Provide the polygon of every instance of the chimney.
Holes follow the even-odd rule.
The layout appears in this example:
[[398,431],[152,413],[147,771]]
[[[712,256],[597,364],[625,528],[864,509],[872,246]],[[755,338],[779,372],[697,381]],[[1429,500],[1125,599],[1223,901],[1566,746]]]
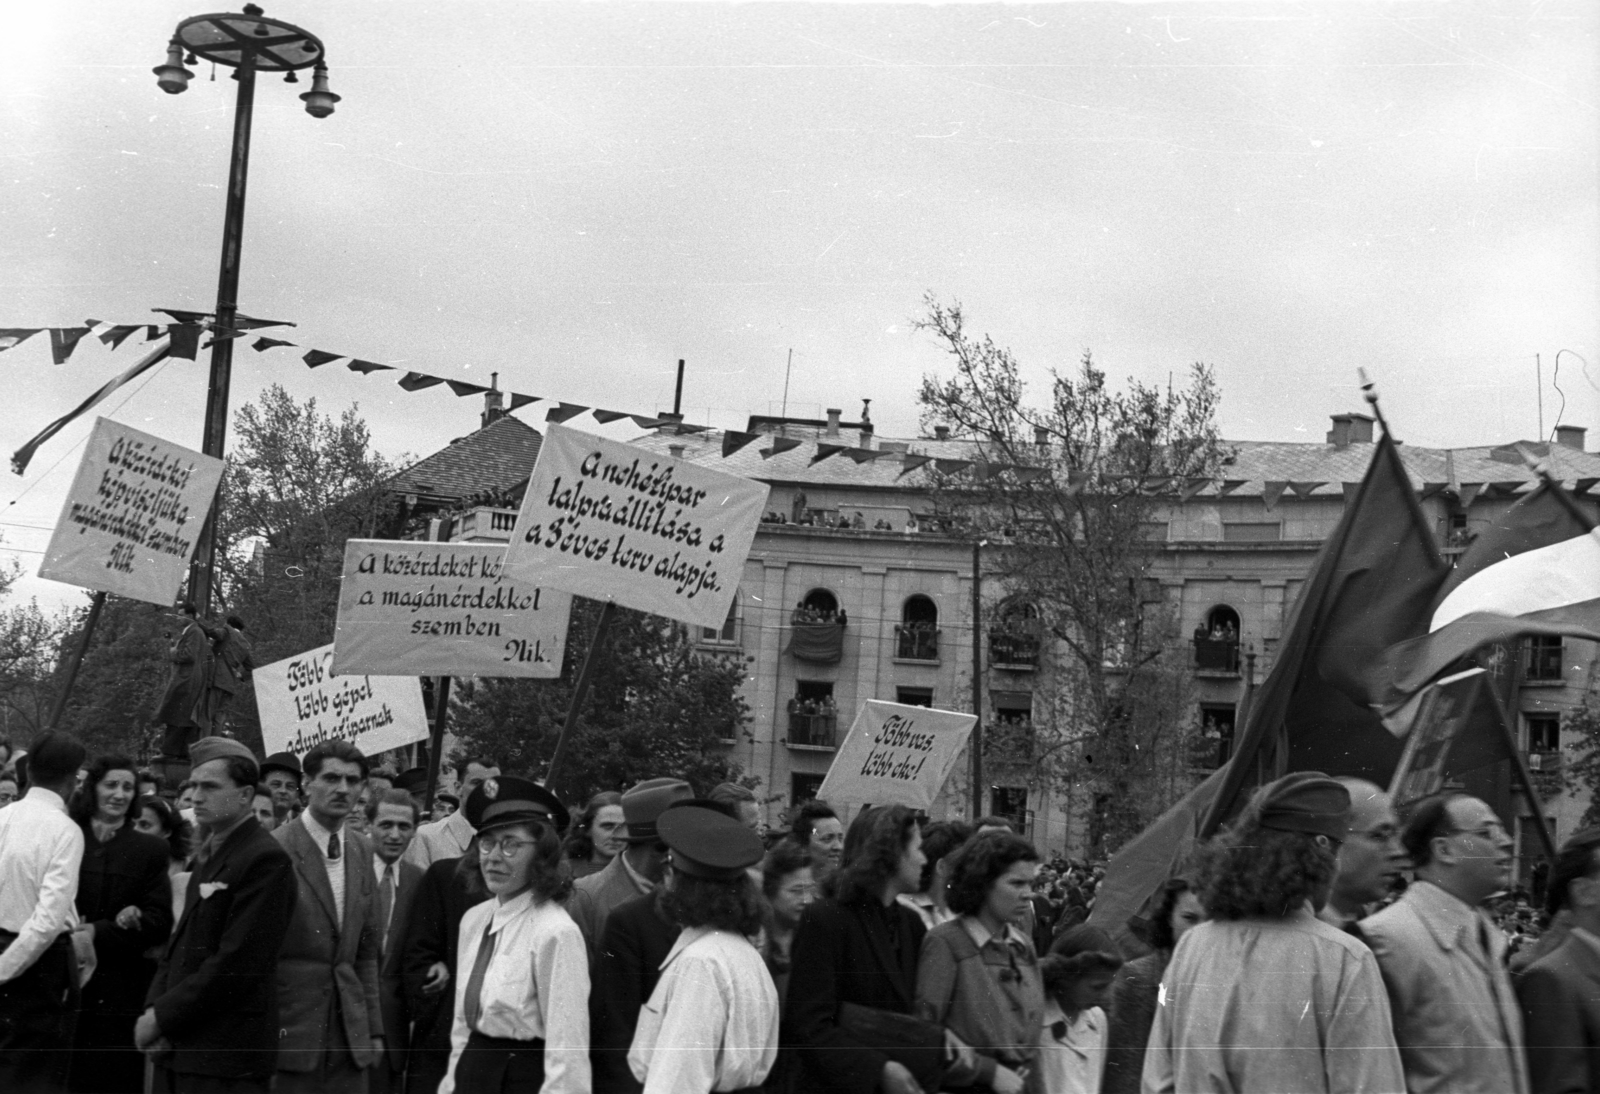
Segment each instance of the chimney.
[[498,372],[491,372],[491,388],[484,393],[485,407],[481,417],[481,427],[485,428],[506,414],[503,408],[502,394],[498,388],[497,383]]
[[673,459],[682,459],[686,450],[686,444],[681,443],[677,444],[668,445],[670,454]]
[[949,440],[950,430],[947,425],[937,425],[934,427],[935,439],[941,441],[945,441]]
[[826,412],[828,422],[826,432],[827,437],[837,437],[839,434],[840,422],[842,410],[838,408],[828,408]]
[[1344,448],[1353,443],[1372,443],[1374,418],[1361,413],[1344,413],[1331,416],[1332,427],[1326,437],[1326,441],[1338,448]]
[[1555,430],[1556,443],[1561,446],[1572,448],[1580,451],[1584,451],[1586,428],[1572,425],[1556,425]]
[[1050,441],[1049,432],[1047,428],[1040,426],[1035,426],[1035,445],[1043,449],[1049,447]]

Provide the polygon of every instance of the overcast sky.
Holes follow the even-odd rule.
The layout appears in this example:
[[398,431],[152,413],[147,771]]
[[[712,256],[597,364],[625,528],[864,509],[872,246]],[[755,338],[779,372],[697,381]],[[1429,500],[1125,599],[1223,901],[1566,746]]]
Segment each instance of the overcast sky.
[[[1495,443],[1538,433],[1538,354],[1547,434],[1559,411],[1600,438],[1596,196],[1597,6],[1591,2],[953,5],[294,1],[263,6],[323,37],[341,104],[329,120],[308,118],[293,87],[267,77],[258,84],[241,291],[243,311],[296,322],[296,342],[383,362],[564,400],[632,411],[670,410],[675,360],[687,359],[686,414],[722,428],[780,408],[791,349],[790,414],[871,407],[882,434],[914,435],[918,380],[944,363],[931,339],[910,329],[926,292],[963,303],[972,327],[1011,347],[1036,378],[1091,349],[1110,374],[1160,382],[1198,360],[1215,366],[1229,438],[1321,441],[1329,413],[1360,408],[1355,368],[1372,370],[1401,437],[1430,446]],[[0,327],[145,321],[154,307],[213,307],[235,84],[204,66],[185,95],[164,95],[151,74],[176,23],[205,5],[53,0],[8,7],[10,51],[0,76],[4,187]],[[232,388],[236,407],[274,381],[334,412],[356,400],[386,456],[425,455],[476,426],[480,399],[396,389],[393,373],[362,377],[337,364],[309,372],[291,349],[259,355],[240,347]],[[137,339],[113,353],[91,342],[58,368],[43,335],[0,356],[6,394],[0,445],[4,455],[140,355]],[[43,447],[23,479],[5,472],[3,543],[31,571],[56,520],[89,420]],[[205,354],[105,403],[116,419],[199,448]],[[74,591],[30,578],[19,591],[58,604]],[[520,413],[542,425],[542,403]]]

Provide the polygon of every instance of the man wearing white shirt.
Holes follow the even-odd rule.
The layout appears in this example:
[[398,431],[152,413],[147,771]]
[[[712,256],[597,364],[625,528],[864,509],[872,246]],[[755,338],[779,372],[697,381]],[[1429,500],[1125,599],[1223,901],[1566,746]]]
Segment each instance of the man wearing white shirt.
[[[463,856],[476,833],[466,819],[464,810],[459,810],[442,820],[421,825],[404,859],[425,871],[433,862]],[[494,761],[486,758],[474,758],[461,762],[456,769],[460,783],[459,796],[463,802],[487,779],[500,776],[500,769]]]
[[405,789],[387,789],[374,792],[367,805],[369,835],[374,847],[372,862],[376,884],[377,929],[380,942],[379,987],[385,1049],[369,1073],[369,1094],[394,1094],[403,1088],[409,1045],[410,1020],[405,1007],[403,988],[403,943],[411,905],[415,898],[424,872],[402,858],[415,836],[418,811],[412,796]]
[[50,731],[38,737],[27,754],[27,770],[31,786],[26,795],[0,813],[0,1075],[0,1090],[13,1094],[65,1090],[67,1050],[72,1040],[72,1016],[78,1000],[77,968],[69,937],[78,920],[74,906],[84,848],[82,829],[67,816],[65,799],[76,787],[78,770],[87,757],[83,745],[70,734]]

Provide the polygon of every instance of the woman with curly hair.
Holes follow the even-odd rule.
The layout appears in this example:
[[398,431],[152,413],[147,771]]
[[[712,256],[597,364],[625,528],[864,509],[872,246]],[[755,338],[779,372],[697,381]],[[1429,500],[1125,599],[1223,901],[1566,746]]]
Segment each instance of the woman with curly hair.
[[662,965],[662,974],[641,1012],[627,1060],[634,1077],[643,1083],[643,1094],[706,1094],[757,1089],[767,1078],[777,1057],[779,1002],[776,987],[750,937],[761,929],[764,908],[748,869],[763,858],[761,838],[735,818],[709,808],[691,805],[666,810],[658,820],[658,836],[669,846],[673,880],[661,900],[662,909],[682,930]]
[[1108,1027],[1105,1009],[1109,1003],[1113,978],[1123,963],[1123,954],[1107,932],[1084,923],[1069,929],[1055,940],[1048,955],[1039,962],[1048,1002],[1040,1041],[1039,1066],[1043,1089],[1051,1094],[1098,1094],[1103,1088]]
[[94,953],[96,968],[82,995],[82,1009],[73,1040],[68,1090],[104,1094],[143,1091],[143,1059],[134,1045],[134,1026],[144,1009],[144,997],[157,969],[145,951],[167,940],[173,926],[172,892],[168,876],[168,845],[136,830],[129,817],[136,798],[137,768],[128,757],[98,756],[89,766],[85,780],[69,804],[69,814],[83,830],[85,844],[75,902],[79,918],[78,941]]
[[865,809],[851,824],[844,843],[841,865],[822,886],[822,898],[807,907],[796,930],[782,1041],[797,1059],[796,1089],[844,1094],[914,1094],[919,1088],[910,1070],[878,1047],[868,1044],[839,1024],[840,1007],[845,1004],[910,1016],[914,1005],[918,951],[926,930],[915,912],[897,902],[897,896],[918,890],[924,858],[915,813],[902,805]]
[[978,1053],[973,1075],[961,1068],[946,1081],[956,1086],[965,1083],[1000,1094],[1043,1093],[1034,1066],[1046,1001],[1037,957],[1030,937],[1023,928],[1040,856],[1030,842],[1004,828],[980,832],[954,853],[950,862],[946,902],[958,917],[929,931],[922,945],[918,967],[916,1014],[945,1028]]
[[1177,945],[1162,982],[1163,1000],[1151,1030],[1142,1079],[1145,1092],[1188,1091],[1400,1092],[1406,1087],[1393,1034],[1388,997],[1374,956],[1362,942],[1316,918],[1315,909],[1325,902],[1335,874],[1337,849],[1346,834],[1350,795],[1344,786],[1319,773],[1296,773],[1258,790],[1239,818],[1202,849],[1198,865],[1199,896],[1211,919],[1190,929]]
[[574,880],[601,871],[625,847],[626,831],[620,793],[615,791],[602,791],[592,796],[567,837],[563,847]]
[[561,831],[570,820],[566,807],[548,790],[527,779],[501,775],[475,788],[467,809],[480,817],[475,841],[478,874],[490,898],[466,911],[460,926],[450,1064],[438,1094],[586,1094],[590,1090],[588,949],[582,934],[561,903],[572,885],[562,863]]
[[1150,1030],[1156,1011],[1160,982],[1177,942],[1188,930],[1205,919],[1204,909],[1190,881],[1183,876],[1169,879],[1163,886],[1145,938],[1154,948],[1152,952],[1123,965],[1116,973],[1112,986],[1106,1062],[1101,1089],[1104,1094],[1140,1094],[1143,1063]]

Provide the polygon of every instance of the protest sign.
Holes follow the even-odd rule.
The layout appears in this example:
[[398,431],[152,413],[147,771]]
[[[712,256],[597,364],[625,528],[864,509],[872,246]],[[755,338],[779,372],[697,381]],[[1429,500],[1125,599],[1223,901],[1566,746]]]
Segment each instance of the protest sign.
[[178,593],[221,478],[224,462],[105,418],[97,418],[40,569],[38,576],[170,607]]
[[419,679],[413,676],[335,675],[332,670],[333,645],[326,645],[254,670],[253,679],[265,755],[285,750],[301,756],[323,741],[344,738],[368,756],[428,737],[428,726]]
[[767,485],[551,423],[542,444],[506,556],[505,571],[517,580],[579,594],[702,626],[723,626],[769,493]]
[[915,809],[930,809],[977,720],[975,715],[869,699],[863,706],[838,751],[816,796],[837,804],[902,804]]
[[349,540],[346,547],[339,601],[332,670],[339,674],[366,672],[393,675],[435,675],[554,678],[561,672],[571,595],[502,576],[505,546],[498,544]]

